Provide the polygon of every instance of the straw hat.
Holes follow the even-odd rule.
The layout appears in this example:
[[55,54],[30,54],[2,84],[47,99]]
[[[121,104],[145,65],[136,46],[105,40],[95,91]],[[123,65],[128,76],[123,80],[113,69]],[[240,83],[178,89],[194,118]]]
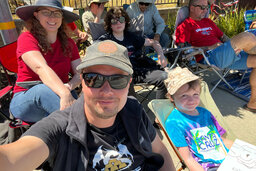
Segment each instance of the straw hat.
[[35,4],[33,5],[29,5],[21,6],[16,9],[16,13],[21,19],[25,21],[32,17],[34,12],[40,7],[50,7],[58,9],[60,9],[63,13],[64,20],[68,23],[70,23],[80,18],[79,17],[77,14],[76,14],[64,8],[59,0],[37,0]]
[[165,81],[166,86],[169,94],[171,95],[175,94],[176,91],[181,87],[187,83],[188,83],[195,80],[199,79],[199,77],[195,75],[186,68],[176,67],[168,72],[168,77]]

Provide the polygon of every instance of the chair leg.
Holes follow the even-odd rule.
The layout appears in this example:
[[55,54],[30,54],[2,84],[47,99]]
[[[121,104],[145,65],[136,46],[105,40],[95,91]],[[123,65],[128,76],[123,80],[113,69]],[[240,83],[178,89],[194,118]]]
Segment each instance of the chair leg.
[[220,77],[220,79],[211,90],[210,93],[212,93],[220,83],[222,81],[224,81],[227,86],[232,90],[234,89],[226,80],[225,78],[228,73],[229,73],[230,69],[227,69],[226,72],[225,70],[223,75],[219,73],[216,69],[212,67],[213,71]]
[[145,95],[141,101],[140,100],[141,105],[145,100],[148,100],[149,95],[155,90],[157,86],[155,85],[152,90],[148,90],[150,91],[146,94],[146,97]]

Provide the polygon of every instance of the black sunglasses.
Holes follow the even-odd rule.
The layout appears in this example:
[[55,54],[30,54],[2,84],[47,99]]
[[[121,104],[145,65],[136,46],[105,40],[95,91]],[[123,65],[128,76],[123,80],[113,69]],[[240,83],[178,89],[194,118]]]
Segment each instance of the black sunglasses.
[[142,5],[148,6],[151,4],[149,3],[139,2],[139,5],[144,6]]
[[109,84],[112,89],[122,89],[126,88],[128,84],[131,77],[130,75],[120,75],[122,74],[110,75],[108,76],[96,73],[83,73],[82,75],[85,83],[88,87],[93,88],[98,88],[102,87],[106,80],[107,80]]
[[94,3],[94,4],[98,5],[99,8],[101,4],[102,4],[104,3]]
[[200,5],[193,5],[194,7],[198,7],[202,10],[208,9],[208,6]]
[[125,21],[125,17],[121,16],[122,17],[112,18],[111,20],[111,24],[115,24],[113,25],[117,24],[118,20],[120,23],[124,23]]

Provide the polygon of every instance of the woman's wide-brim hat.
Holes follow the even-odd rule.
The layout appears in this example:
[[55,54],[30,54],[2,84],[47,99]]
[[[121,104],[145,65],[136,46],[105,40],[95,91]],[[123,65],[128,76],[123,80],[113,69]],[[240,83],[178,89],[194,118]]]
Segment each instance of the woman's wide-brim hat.
[[33,5],[29,5],[21,6],[16,9],[16,13],[18,17],[25,21],[31,18],[32,17],[34,12],[40,7],[50,7],[54,8],[59,9],[63,12],[63,16],[64,20],[68,23],[70,23],[80,18],[79,17],[77,14],[76,14],[72,12],[65,9],[64,8],[59,0],[37,0],[35,4]]

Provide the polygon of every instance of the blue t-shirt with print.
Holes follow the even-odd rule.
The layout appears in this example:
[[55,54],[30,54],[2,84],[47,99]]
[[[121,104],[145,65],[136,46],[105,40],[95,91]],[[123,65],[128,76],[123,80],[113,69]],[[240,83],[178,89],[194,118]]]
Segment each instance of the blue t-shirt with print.
[[188,147],[193,156],[198,163],[202,165],[205,170],[211,167],[219,166],[224,159],[227,153],[227,149],[224,144],[222,140],[220,135],[224,135],[225,131],[218,123],[214,116],[206,109],[201,107],[197,107],[199,115],[195,116],[192,116],[181,112],[175,108],[168,117],[165,123],[165,127],[169,136],[177,148],[178,147]]

